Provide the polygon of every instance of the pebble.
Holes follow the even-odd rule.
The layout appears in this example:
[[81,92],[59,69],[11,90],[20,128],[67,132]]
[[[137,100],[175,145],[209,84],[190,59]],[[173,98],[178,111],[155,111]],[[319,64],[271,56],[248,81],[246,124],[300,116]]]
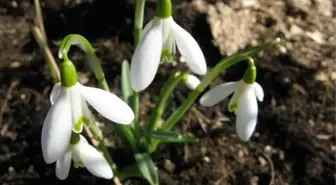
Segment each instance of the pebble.
[[175,164],[170,161],[172,160],[166,159],[164,162],[164,169],[171,173],[173,172],[176,166]]

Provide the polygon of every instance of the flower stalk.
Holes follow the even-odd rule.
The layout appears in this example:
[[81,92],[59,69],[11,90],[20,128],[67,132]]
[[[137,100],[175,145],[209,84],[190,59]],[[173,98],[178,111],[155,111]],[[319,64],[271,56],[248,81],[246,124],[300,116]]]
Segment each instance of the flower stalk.
[[[222,60],[211,70],[205,75],[200,83],[195,90],[189,93],[188,97],[173,114],[172,113],[164,123],[161,130],[167,130],[167,131],[171,130],[174,125],[180,120],[196,99],[214,79],[224,70],[234,65],[243,61],[250,61],[250,58],[257,54],[261,51],[274,45],[281,41],[277,38],[271,42],[266,43],[256,46],[245,51],[240,52],[230,56]],[[160,141],[155,140],[152,144],[151,148],[151,152],[155,151]]]

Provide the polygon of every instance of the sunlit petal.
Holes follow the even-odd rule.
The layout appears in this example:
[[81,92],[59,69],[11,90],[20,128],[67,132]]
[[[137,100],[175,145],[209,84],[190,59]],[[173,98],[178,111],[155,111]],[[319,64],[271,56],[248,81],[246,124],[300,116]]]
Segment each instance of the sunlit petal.
[[200,102],[203,106],[213,106],[218,103],[222,100],[228,96],[232,93],[233,93],[236,87],[237,82],[229,82],[217,86],[213,88],[207,92],[201,97]]
[[110,166],[104,156],[92,146],[86,143],[80,143],[79,148],[80,146],[80,152],[78,155],[82,162],[83,160],[84,165],[87,169],[89,171],[95,176],[107,179],[111,179],[113,176],[112,170]]
[[47,115],[44,121],[42,129],[41,140],[42,150],[44,159],[46,163],[52,163],[58,160],[64,155],[68,148],[70,140],[72,126],[71,119],[71,112],[68,98],[68,94],[67,89],[62,89],[58,99],[52,106]]
[[148,87],[153,80],[156,74],[160,61],[163,40],[162,39],[162,35],[161,22],[154,19],[153,25],[149,31],[144,35],[136,49],[132,58],[130,71],[131,83],[132,88],[136,91],[141,91]]
[[56,101],[60,93],[61,83],[57,83],[53,86],[50,96],[50,100],[51,104],[54,104]]
[[257,121],[258,109],[257,101],[254,93],[252,88],[250,88],[240,97],[239,102],[238,109],[236,115],[237,115],[236,122],[236,131],[238,136],[241,140],[246,141],[250,138],[253,133],[254,132]]
[[264,98],[264,92],[261,86],[256,82],[253,84],[253,88],[256,96],[259,101],[262,102]]
[[109,92],[96,88],[81,86],[81,93],[89,104],[99,113],[106,118],[114,122],[122,124],[129,124],[133,121],[134,117],[134,114],[131,108],[121,99],[115,95]]
[[188,66],[193,72],[197,74],[202,75],[206,74],[207,70],[206,62],[202,51],[198,44],[192,36],[185,30],[177,24],[172,20],[171,23],[171,27],[173,31],[176,43],[179,50],[181,54],[186,60],[186,62]]
[[69,149],[65,154],[65,155],[60,158],[56,163],[56,168],[55,173],[56,171],[56,175],[59,179],[63,180],[67,178],[70,170],[71,162],[71,152]]

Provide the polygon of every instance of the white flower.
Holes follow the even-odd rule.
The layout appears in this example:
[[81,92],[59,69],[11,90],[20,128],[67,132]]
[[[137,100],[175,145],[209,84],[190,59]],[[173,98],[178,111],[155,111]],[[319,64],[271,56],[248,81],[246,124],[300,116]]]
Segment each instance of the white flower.
[[130,72],[132,88],[136,91],[143,91],[153,81],[162,57],[165,59],[170,60],[171,56],[175,53],[175,42],[181,54],[185,59],[188,66],[193,72],[200,75],[204,75],[207,70],[205,59],[203,53],[194,38],[185,30],[173,21],[173,17],[163,18],[156,17],[146,25],[143,31],[142,38],[133,55],[131,65],[131,72]]
[[41,140],[43,156],[47,164],[48,163],[52,163],[59,159],[66,151],[71,135],[71,131],[79,133],[83,130],[83,125],[90,126],[90,124],[94,124],[94,120],[86,102],[87,102],[99,113],[106,118],[114,122],[122,124],[130,124],[134,118],[134,114],[131,108],[123,101],[112,93],[96,88],[86,87],[77,82],[78,83],[71,87],[64,87],[59,84],[61,83],[56,84],[53,88],[50,96],[50,100],[53,104],[46,117],[43,124]]
[[192,90],[195,90],[198,85],[200,84],[200,80],[194,75],[190,74],[188,74],[183,78],[185,79],[183,79],[186,86]]
[[215,87],[203,95],[200,100],[200,103],[205,106],[212,106],[216,104],[234,92],[234,94],[230,101],[229,106],[229,111],[234,111],[237,117],[236,122],[236,130],[237,134],[241,140],[246,141],[249,139],[254,131],[256,125],[258,112],[258,105],[256,100],[257,98],[260,102],[263,101],[264,95],[263,89],[258,83],[248,84],[241,80],[242,81],[225,83]]
[[89,144],[85,138],[80,134],[80,139],[78,143],[74,144],[68,145],[67,151],[65,153],[56,163],[56,175],[59,179],[63,180],[67,178],[70,170],[71,162],[71,158],[74,162],[74,166],[77,168],[80,167],[84,167],[95,176],[107,179],[111,179],[113,177],[113,173],[109,164],[102,154]]

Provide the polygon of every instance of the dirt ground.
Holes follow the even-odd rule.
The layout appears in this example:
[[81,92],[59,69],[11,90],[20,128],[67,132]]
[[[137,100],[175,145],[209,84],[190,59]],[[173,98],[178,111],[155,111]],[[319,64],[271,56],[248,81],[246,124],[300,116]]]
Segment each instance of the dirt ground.
[[[247,185],[267,185],[271,183],[278,185],[330,185],[336,183],[335,160],[335,82],[336,78],[335,51],[336,35],[335,2],[331,0],[187,0],[174,0],[174,19],[196,38],[204,52],[209,67],[213,67],[221,58],[250,46],[280,37],[282,41],[279,45],[263,52],[255,59],[258,70],[257,81],[264,87],[265,99],[259,104],[260,110],[258,124],[255,133],[249,142],[242,142],[237,138],[234,128],[234,115],[227,111],[227,100],[212,108],[203,108],[197,103],[190,109],[176,129],[182,132],[191,132],[201,139],[198,143],[190,145],[176,144],[162,146],[154,157],[159,169],[161,184],[172,185],[224,185],[228,184]],[[40,137],[43,120],[50,106],[48,98],[53,83],[44,60],[29,27],[34,15],[33,0],[0,0],[0,185],[53,184],[112,184],[112,182],[96,178],[84,169],[72,169],[67,180],[61,181],[56,178],[54,172],[55,164],[47,165],[43,161],[40,143]],[[103,63],[103,67],[112,90],[120,97],[120,64],[123,59],[130,59],[133,51],[132,34],[134,0],[43,0],[42,5],[45,25],[50,47],[55,54],[62,38],[69,33],[80,33],[91,41]],[[153,84],[142,95],[142,117],[144,121],[148,112],[157,99],[157,93],[168,75],[184,67],[184,64],[174,63],[175,66],[162,65]],[[78,68],[81,83],[95,86],[94,77],[83,60],[83,54],[75,49],[72,58]],[[223,82],[237,80],[242,76],[244,65],[237,65],[223,73],[214,81],[214,85]],[[169,102],[169,112],[173,111],[186,97],[188,90],[181,85]],[[147,2],[145,22],[155,15],[155,0]],[[145,184],[141,178],[124,181],[124,185]],[[113,133],[113,124],[107,123],[104,129],[105,134]],[[126,160],[116,153],[119,164]]]

